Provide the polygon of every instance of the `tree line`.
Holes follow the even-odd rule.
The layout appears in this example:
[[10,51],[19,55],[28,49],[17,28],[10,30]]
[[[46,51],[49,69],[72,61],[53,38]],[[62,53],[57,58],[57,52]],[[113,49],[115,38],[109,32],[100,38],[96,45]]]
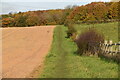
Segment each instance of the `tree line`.
[[99,22],[114,21],[118,20],[118,10],[119,12],[118,8],[119,2],[93,2],[91,3],[86,5],[78,6],[67,7],[64,9],[48,10],[31,11],[25,12],[21,12],[13,14],[10,13],[5,15],[0,15],[3,17],[1,18],[0,19],[1,23],[2,21],[2,27],[21,27],[32,26],[49,25],[63,24],[68,25],[68,23],[72,22],[73,23],[80,23],[95,22],[93,23]]

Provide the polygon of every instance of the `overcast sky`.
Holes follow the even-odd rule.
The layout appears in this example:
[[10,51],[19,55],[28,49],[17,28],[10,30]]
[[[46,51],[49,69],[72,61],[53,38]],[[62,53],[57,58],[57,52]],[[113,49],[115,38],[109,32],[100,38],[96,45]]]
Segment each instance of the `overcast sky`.
[[0,0],[3,2],[88,2],[101,1],[107,2],[111,0]]
[[13,13],[21,11],[21,12],[32,11],[37,10],[41,10],[56,9],[64,9],[66,6],[71,5],[79,5],[77,6],[88,4],[89,3],[99,1],[108,2],[111,0],[1,0],[0,6],[1,4],[2,6],[2,11],[0,11],[0,14],[7,14],[11,12]]

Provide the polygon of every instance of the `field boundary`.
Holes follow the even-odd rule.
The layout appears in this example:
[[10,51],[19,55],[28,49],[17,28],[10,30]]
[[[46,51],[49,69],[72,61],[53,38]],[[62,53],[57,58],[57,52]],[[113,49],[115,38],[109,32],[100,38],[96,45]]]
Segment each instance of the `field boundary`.
[[114,43],[111,41],[106,41],[103,43],[90,42],[88,45],[89,45],[88,50],[88,52],[91,47],[93,49],[93,53],[98,55],[98,56],[107,58],[108,59],[112,59],[118,62],[119,64],[120,62],[120,57],[119,59],[120,53],[120,42],[116,43]]

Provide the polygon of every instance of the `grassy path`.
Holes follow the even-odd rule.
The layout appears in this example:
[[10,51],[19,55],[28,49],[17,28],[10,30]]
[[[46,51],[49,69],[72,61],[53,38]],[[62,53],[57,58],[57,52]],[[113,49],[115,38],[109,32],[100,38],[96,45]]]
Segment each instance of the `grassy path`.
[[73,53],[77,50],[77,49],[76,45],[69,39],[65,38],[66,36],[66,32],[67,28],[63,26],[57,26],[55,29],[54,34],[54,38],[51,50],[47,56],[46,58],[44,70],[42,74],[39,76],[42,78],[114,78],[118,77],[118,65],[116,63],[112,62],[108,62],[99,58],[95,57],[90,57],[80,56]]

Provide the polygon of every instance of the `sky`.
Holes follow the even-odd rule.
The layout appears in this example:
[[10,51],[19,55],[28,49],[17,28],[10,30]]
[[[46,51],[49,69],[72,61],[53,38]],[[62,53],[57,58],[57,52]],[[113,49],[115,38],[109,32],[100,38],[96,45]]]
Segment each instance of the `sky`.
[[23,12],[30,11],[41,10],[56,9],[64,9],[66,6],[71,5],[78,5],[79,6],[87,4],[93,2],[100,1],[104,2],[108,2],[111,0],[0,0],[1,1],[0,4],[0,9],[2,9],[0,12],[0,14],[7,14],[11,12],[11,13],[15,13],[20,11]]
[[107,2],[111,0],[0,0],[3,2],[90,2],[99,1],[103,1]]

